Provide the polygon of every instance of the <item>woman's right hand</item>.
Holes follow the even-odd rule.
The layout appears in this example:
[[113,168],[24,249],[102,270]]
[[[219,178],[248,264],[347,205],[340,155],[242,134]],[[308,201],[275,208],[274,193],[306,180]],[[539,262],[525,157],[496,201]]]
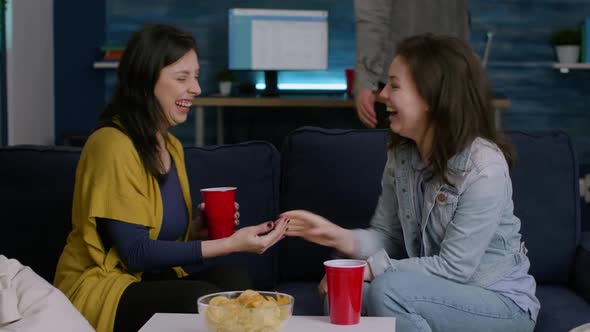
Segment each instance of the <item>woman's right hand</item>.
[[352,255],[354,252],[354,240],[352,232],[333,223],[321,216],[305,210],[291,210],[281,214],[281,216],[290,219],[289,227],[286,233],[287,236],[292,236],[301,237],[308,241],[324,246],[332,247],[347,255]]
[[377,124],[377,118],[376,113],[374,108],[374,104],[376,97],[376,92],[366,89],[362,89],[356,94],[355,101],[357,114],[359,119],[366,127],[371,128],[375,128]]
[[285,237],[285,233],[287,229],[288,219],[283,217],[274,222],[270,221],[254,226],[244,227],[237,230],[229,239],[234,250],[234,252],[249,252],[261,254],[280,240]]
[[[208,223],[205,212],[205,203],[201,203],[197,205],[196,217],[192,220],[192,226],[191,226],[188,240],[207,240],[209,237]],[[239,213],[240,206],[236,201],[233,206],[235,206],[234,221],[235,226],[238,226],[240,223],[239,219],[240,217],[240,211]]]
[[327,281],[325,273],[324,275],[318,286],[318,291],[321,298],[324,299],[328,292]]

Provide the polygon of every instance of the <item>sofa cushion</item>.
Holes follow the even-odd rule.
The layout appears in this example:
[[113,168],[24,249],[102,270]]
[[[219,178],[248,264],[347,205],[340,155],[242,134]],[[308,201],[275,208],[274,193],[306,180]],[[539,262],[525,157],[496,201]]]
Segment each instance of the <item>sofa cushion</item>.
[[570,289],[565,286],[557,285],[539,285],[536,294],[541,303],[541,308],[536,325],[535,332],[543,332],[568,331],[577,326],[590,322],[590,306],[586,301],[576,294]]
[[80,155],[80,148],[29,146],[0,147],[0,205],[2,230],[0,232],[0,253],[10,258],[16,258],[24,265],[28,265],[38,274],[52,284],[58,259],[64,247],[68,233],[71,229],[71,214],[76,165]]
[[531,261],[530,273],[535,277],[538,283],[563,283],[569,282],[577,246],[580,240],[579,195],[578,168],[573,147],[568,135],[560,131],[536,133],[510,132],[510,137],[517,151],[517,164],[511,173],[513,184],[513,198],[515,206],[515,215],[521,219],[521,231],[528,250],[528,255]]
[[[190,185],[192,200],[195,205],[202,201],[200,188],[231,186],[237,187],[236,200],[240,205],[240,227],[255,225],[267,221],[276,219],[278,212],[278,201],[280,162],[278,151],[271,144],[262,142],[249,142],[239,144],[204,147],[200,148],[196,147],[185,148],[185,159]],[[241,253],[206,260],[204,267],[221,263],[246,264],[256,287],[260,289],[269,289],[275,286],[276,256],[276,245],[262,255]],[[203,268],[196,266],[186,268],[191,270]]]
[[309,281],[307,282],[290,282],[280,283],[277,287],[277,291],[295,296],[295,302],[293,310],[294,315],[316,316],[320,316],[324,315],[323,304],[322,298],[319,296],[318,287],[319,282]]
[[[286,139],[282,152],[281,210],[302,209],[313,211],[346,228],[367,227],[374,210],[380,190],[381,177],[386,158],[386,130],[353,130],[325,129],[310,127],[303,127],[291,133]],[[319,281],[323,274],[323,262],[330,257],[330,249],[306,242],[298,238],[288,238],[280,242],[279,275],[280,281]]]

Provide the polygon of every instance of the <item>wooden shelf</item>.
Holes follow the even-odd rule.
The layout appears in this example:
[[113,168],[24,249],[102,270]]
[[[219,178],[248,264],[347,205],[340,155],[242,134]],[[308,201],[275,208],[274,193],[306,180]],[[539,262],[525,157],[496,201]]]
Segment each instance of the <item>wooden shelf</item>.
[[[306,96],[258,97],[211,96],[197,97],[193,98],[192,105],[196,107],[195,118],[195,146],[203,146],[205,134],[204,115],[204,107],[209,106],[217,107],[217,130],[216,134],[217,138],[217,144],[223,144],[224,131],[223,118],[223,113],[225,109],[229,109],[240,110],[240,108],[250,107],[259,110],[267,109],[277,111],[281,109],[288,109],[319,108],[329,110],[347,110],[354,109],[355,103],[353,99],[348,98],[310,95]],[[506,98],[495,98],[491,101],[496,109],[496,121],[500,124],[500,109],[504,109],[510,107],[510,100]]]
[[217,97],[209,96],[207,97],[194,97],[193,102],[193,106],[238,107],[277,107],[300,108],[318,107],[319,108],[351,108],[355,106],[354,100],[337,97],[320,97],[314,98],[313,96],[301,97]]
[[[204,97],[194,97],[192,105],[195,106],[237,107],[277,107],[300,108],[318,107],[319,108],[354,108],[355,104],[354,100],[337,97],[333,98],[327,97],[319,97],[315,98],[311,96],[303,97],[219,97],[208,96]],[[492,102],[495,108],[500,109],[510,108],[510,99],[504,98],[494,98]]]
[[118,61],[98,61],[93,63],[93,68],[98,69],[116,69],[118,66]]
[[559,69],[561,73],[567,73],[571,70],[589,70],[590,68],[590,63],[553,63],[553,68],[558,69]]
[[[590,63],[552,63],[552,67],[555,69],[559,69],[561,73],[567,73],[571,70],[590,70]],[[490,65],[508,66],[529,67],[541,67],[546,65],[548,63],[544,62],[519,63],[505,62],[507,63],[491,64]],[[116,69],[118,66],[118,61],[98,61],[93,63],[93,68],[98,69]]]

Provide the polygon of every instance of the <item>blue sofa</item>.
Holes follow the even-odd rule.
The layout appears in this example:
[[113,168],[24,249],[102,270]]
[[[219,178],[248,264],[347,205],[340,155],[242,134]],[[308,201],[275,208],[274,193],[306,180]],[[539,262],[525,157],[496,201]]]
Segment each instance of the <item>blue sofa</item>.
[[[292,209],[307,209],[323,215],[345,227],[352,228],[367,226],[380,191],[380,179],[385,160],[386,131],[382,130],[343,130],[305,127],[291,133],[286,139],[281,154],[270,144],[263,142],[248,142],[239,144],[185,149],[186,164],[195,203],[200,201],[198,188],[213,186],[238,186],[237,199],[241,205],[242,225],[250,225],[275,218],[280,211]],[[567,331],[573,327],[590,321],[590,246],[581,244],[577,165],[570,139],[562,132],[527,133],[511,132],[510,136],[518,152],[518,163],[512,174],[516,215],[521,218],[523,239],[527,245],[532,265],[531,271],[538,283],[537,293],[542,305],[536,331]],[[17,146],[0,149],[0,205],[4,224],[0,233],[0,253],[29,265],[50,282],[53,278],[55,266],[70,227],[72,192],[79,149],[64,147]],[[258,289],[274,289],[292,294],[296,297],[295,315],[322,315],[322,303],[317,293],[317,284],[323,274],[322,262],[331,256],[331,250],[294,238],[286,238],[263,255],[237,254],[207,261],[206,265],[224,263],[246,263]]]

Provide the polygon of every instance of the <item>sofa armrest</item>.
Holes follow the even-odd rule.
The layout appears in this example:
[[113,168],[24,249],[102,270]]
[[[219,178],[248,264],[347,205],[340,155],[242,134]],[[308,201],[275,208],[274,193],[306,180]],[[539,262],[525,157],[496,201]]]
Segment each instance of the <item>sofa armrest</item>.
[[573,287],[576,293],[583,297],[590,305],[590,244],[584,244],[578,247],[574,264],[573,283]]

